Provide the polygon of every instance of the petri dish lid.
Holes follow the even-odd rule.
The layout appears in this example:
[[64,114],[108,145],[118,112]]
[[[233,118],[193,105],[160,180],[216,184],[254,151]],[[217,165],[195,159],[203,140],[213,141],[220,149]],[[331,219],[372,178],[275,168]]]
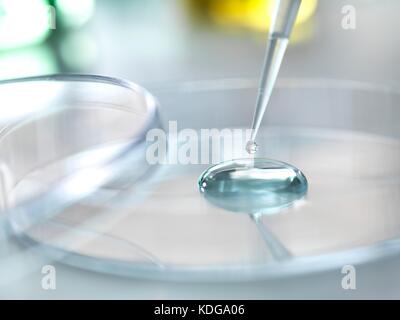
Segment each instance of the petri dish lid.
[[[135,84],[114,78],[94,75],[50,75],[1,81],[0,86],[0,98],[3,106],[0,111],[0,178],[1,186],[0,207],[1,227],[12,225],[12,232],[23,232],[39,222],[47,219],[74,203],[95,193],[99,188],[116,181],[132,184],[152,171],[145,159],[146,132],[159,126],[157,102],[153,96],[143,88]],[[127,176],[126,167],[133,167],[137,168]]]

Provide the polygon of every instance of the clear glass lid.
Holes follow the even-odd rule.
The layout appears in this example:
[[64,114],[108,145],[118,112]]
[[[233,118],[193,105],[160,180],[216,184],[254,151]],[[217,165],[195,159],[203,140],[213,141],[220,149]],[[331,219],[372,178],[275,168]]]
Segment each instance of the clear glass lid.
[[[107,77],[84,75],[53,75],[4,81],[0,82],[0,99],[2,103],[0,114],[0,164],[1,192],[0,201],[2,223],[11,223],[13,231],[24,232],[34,225],[58,213],[74,203],[94,194],[100,187],[108,185],[122,177],[132,183],[149,173],[150,168],[144,158],[145,136],[148,130],[159,126],[157,104],[155,100],[146,90],[132,83]],[[139,166],[141,170],[127,177],[126,168],[133,165]]]

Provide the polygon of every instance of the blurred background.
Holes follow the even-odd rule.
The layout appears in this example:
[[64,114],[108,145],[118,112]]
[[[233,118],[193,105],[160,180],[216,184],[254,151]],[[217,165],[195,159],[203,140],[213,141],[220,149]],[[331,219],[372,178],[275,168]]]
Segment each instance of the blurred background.
[[[131,80],[149,88],[189,81],[217,79],[258,79],[263,58],[273,1],[269,0],[58,0],[0,0],[0,79],[5,79],[63,72],[102,74]],[[400,2],[396,0],[304,0],[280,74],[280,78],[320,78],[357,80],[397,86],[400,80],[400,44],[395,40],[400,24],[398,17]],[[366,298],[385,297],[399,297],[400,278],[384,276],[396,274],[400,266],[400,261],[395,259],[389,263],[384,261],[359,268],[357,278],[360,284],[355,291],[345,293],[340,286],[341,272],[317,274],[296,279],[274,280],[267,283],[214,284],[166,283],[125,279],[76,269],[56,263],[59,289],[53,292],[42,290],[39,285],[42,277],[40,269],[44,262],[35,254],[16,254],[4,262],[15,266],[15,278],[0,283],[0,298],[222,298]],[[342,26],[344,5],[352,5],[356,10],[356,29],[345,30]]]
[[[266,37],[273,0],[121,0],[117,2],[106,0],[28,0],[0,0],[0,79],[61,72],[95,73],[125,78],[142,84],[201,79],[238,78],[258,78],[266,41]],[[395,42],[393,32],[398,29],[398,11],[400,4],[394,0],[356,0],[350,1],[304,0],[281,73],[281,77],[315,77],[349,79],[388,83],[396,83],[400,78],[400,67],[398,61],[400,46]],[[344,30],[341,24],[343,18],[342,7],[350,3],[356,10],[356,30]],[[53,13],[48,5],[55,7]]]

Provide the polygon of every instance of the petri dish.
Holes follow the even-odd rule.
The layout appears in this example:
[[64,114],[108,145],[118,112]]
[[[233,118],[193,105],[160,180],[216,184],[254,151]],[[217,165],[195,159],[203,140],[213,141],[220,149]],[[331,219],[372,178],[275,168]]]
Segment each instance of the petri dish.
[[[94,196],[100,187],[113,187],[132,184],[150,174],[152,170],[145,160],[144,153],[146,146],[146,133],[153,128],[159,127],[157,103],[152,95],[138,85],[114,78],[90,75],[52,75],[3,81],[0,82],[0,97],[3,107],[0,113],[0,192],[1,227],[14,234],[23,233],[35,225],[62,211],[77,201],[90,196]],[[128,176],[125,169],[129,166],[137,169]]]
[[[146,279],[157,279],[175,281],[248,281],[296,275],[341,267],[347,264],[359,264],[398,254],[400,250],[400,217],[398,213],[400,188],[400,127],[397,120],[400,115],[400,89],[356,82],[315,79],[289,79],[280,81],[274,93],[257,141],[259,145],[258,157],[279,160],[301,169],[308,181],[307,195],[292,206],[283,208],[273,214],[260,215],[237,213],[217,206],[203,198],[197,187],[198,177],[212,164],[232,160],[232,156],[221,147],[214,148],[212,154],[217,156],[214,163],[162,163],[151,177],[129,187],[108,202],[108,188],[100,187],[95,197],[85,198],[41,223],[29,228],[19,238],[23,243],[37,248],[39,252],[77,267],[108,273]],[[187,128],[200,132],[204,129],[246,128],[251,121],[254,98],[257,90],[257,79],[201,81],[150,87],[161,103],[164,128],[173,128],[176,120],[180,129]],[[235,143],[235,159],[246,158],[245,139]],[[177,135],[177,148],[172,148],[174,135],[170,135],[168,155],[175,152],[185,143]],[[204,141],[199,133],[199,145]]]

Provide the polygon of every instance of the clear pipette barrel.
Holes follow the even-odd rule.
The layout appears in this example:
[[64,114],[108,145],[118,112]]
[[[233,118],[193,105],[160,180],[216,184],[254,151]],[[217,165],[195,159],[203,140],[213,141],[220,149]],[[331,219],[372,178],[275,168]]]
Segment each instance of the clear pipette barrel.
[[267,48],[264,61],[256,104],[252,127],[251,138],[246,147],[249,153],[255,153],[257,148],[256,149],[255,139],[265,112],[267,106],[273,89],[275,84],[282,60],[287,47],[288,41],[302,0],[277,0],[271,23]]

